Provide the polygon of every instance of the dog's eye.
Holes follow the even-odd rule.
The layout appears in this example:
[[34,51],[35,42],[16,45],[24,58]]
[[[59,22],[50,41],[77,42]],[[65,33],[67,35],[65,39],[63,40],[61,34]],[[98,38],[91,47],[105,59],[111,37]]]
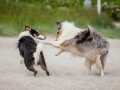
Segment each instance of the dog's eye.
[[57,29],[60,30],[62,28],[60,27]]
[[79,38],[79,35],[78,35],[76,36],[75,37],[75,38]]
[[38,32],[37,36],[41,35],[39,34]]

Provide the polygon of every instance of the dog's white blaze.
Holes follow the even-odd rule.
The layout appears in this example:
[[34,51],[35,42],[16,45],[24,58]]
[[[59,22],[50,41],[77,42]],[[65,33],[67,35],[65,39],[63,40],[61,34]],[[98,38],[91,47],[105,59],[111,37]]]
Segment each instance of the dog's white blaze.
[[43,45],[44,44],[40,43],[37,45],[36,52],[32,55],[34,55],[35,60],[35,64],[36,66],[39,59],[40,51],[41,53]]
[[74,23],[72,23],[65,21],[66,22],[62,22],[62,33],[60,37],[59,36],[58,41],[61,40],[67,40],[72,38],[79,33],[82,29],[80,29],[74,26]]
[[21,32],[18,37],[19,39],[23,37],[24,36],[29,36],[34,39],[32,35],[31,35],[29,31],[23,31],[25,32]]

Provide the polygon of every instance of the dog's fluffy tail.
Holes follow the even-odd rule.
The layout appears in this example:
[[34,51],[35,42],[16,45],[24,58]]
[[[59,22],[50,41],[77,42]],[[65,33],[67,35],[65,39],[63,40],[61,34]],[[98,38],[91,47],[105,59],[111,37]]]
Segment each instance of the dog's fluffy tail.
[[36,66],[39,59],[40,52],[42,51],[43,45],[44,44],[40,43],[37,45],[36,52],[34,54],[35,62],[35,64]]

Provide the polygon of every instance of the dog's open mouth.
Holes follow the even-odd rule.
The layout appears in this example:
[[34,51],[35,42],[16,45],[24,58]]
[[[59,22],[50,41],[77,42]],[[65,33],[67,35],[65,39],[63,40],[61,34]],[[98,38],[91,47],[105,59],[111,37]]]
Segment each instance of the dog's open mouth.
[[45,40],[47,38],[37,38],[40,40]]

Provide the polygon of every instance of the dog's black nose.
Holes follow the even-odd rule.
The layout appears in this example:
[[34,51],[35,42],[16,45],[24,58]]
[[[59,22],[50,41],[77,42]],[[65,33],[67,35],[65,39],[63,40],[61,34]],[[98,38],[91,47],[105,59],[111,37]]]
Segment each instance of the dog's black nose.
[[46,40],[46,37],[45,38]]

